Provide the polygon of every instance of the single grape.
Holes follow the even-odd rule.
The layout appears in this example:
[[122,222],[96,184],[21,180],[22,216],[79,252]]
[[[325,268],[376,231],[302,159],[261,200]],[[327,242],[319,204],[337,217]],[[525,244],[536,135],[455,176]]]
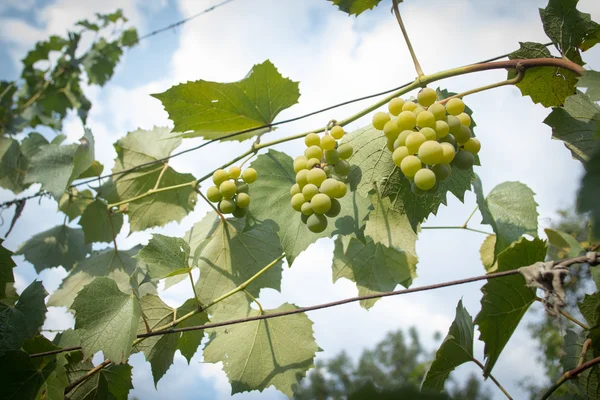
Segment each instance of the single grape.
[[347,161],[343,160],[340,160],[334,167],[334,169],[335,173],[341,176],[346,176],[349,174],[350,170],[350,165]]
[[311,204],[314,212],[318,214],[323,214],[330,210],[331,206],[331,198],[325,194],[321,193],[315,195],[311,200]]
[[351,157],[353,153],[353,148],[350,144],[346,143],[345,143],[341,145],[340,145],[337,150],[339,153],[341,160],[345,160]]
[[308,183],[310,184],[305,185],[302,190],[302,194],[307,201],[311,200],[315,195],[319,193],[319,189],[320,188],[313,184]]
[[410,101],[406,101],[402,108],[403,111],[414,111],[417,107],[418,105],[414,102]]
[[296,181],[300,188],[301,189],[308,183],[307,180],[307,178],[308,170],[300,170],[296,175]]
[[301,193],[301,190],[298,184],[297,183],[293,185],[292,186],[290,190],[290,196],[292,196],[292,197],[296,194]]
[[451,144],[455,149],[457,145],[454,135],[450,134],[449,134],[444,137],[440,139],[439,140],[440,143],[447,143]]
[[419,158],[413,155],[409,155],[402,160],[400,167],[404,175],[410,178],[414,177],[417,171],[418,171],[422,168],[422,164]]
[[229,179],[229,175],[226,170],[221,169],[217,169],[213,174],[212,179],[214,183],[216,186],[220,186],[220,184]]
[[236,205],[234,201],[229,199],[224,199],[219,203],[218,208],[221,213],[226,214],[233,213],[236,209]]
[[236,208],[232,213],[234,217],[238,218],[242,218],[246,216],[247,214],[247,208]]
[[228,199],[232,198],[236,193],[237,191],[237,187],[235,183],[235,182],[228,180],[224,182],[219,186],[219,190],[224,199]]
[[400,146],[393,152],[392,157],[393,161],[396,166],[400,167],[403,159],[410,155],[408,149],[404,146]]
[[334,170],[334,169],[333,165],[326,165],[323,169],[325,172],[327,177],[331,176],[333,174]]
[[379,130],[383,130],[383,129],[385,125],[391,118],[389,114],[384,112],[378,112],[374,114],[372,119],[372,123],[375,129]]
[[304,215],[309,216],[313,214],[314,212],[312,206],[310,202],[305,202],[307,203],[302,204],[301,209],[301,213]]
[[386,145],[387,149],[391,152],[393,152],[395,147],[395,142],[398,140],[389,139],[388,137]]
[[453,165],[462,170],[467,170],[473,167],[474,162],[474,158],[473,154],[467,151],[459,151],[455,156],[453,161]]
[[424,135],[427,141],[434,141],[437,139],[437,135],[435,130],[431,128],[427,127],[420,129],[420,131],[419,132]]
[[429,165],[434,165],[440,163],[443,159],[443,149],[441,145],[436,141],[427,141],[421,145],[418,151],[418,156],[422,163]]
[[318,187],[319,187],[324,180],[327,179],[326,173],[322,169],[316,168],[309,170],[307,174],[307,183],[312,184]]
[[254,183],[257,179],[257,171],[253,168],[246,168],[242,173],[242,178],[245,182],[249,184]]
[[390,139],[394,139],[397,137],[401,130],[398,126],[395,120],[391,120],[385,124],[383,131],[386,137]]
[[456,139],[457,143],[461,144],[465,143],[472,137],[471,130],[467,127],[463,125],[461,125],[459,129],[454,135],[455,139]]
[[422,112],[427,110],[426,109],[419,105],[420,106],[418,106],[412,111],[418,119],[418,115]]
[[249,193],[249,185],[243,181],[241,180],[237,180],[236,183],[236,189],[237,193]]
[[337,198],[343,198],[347,193],[347,186],[344,182],[338,181],[338,189],[335,196]]
[[412,181],[411,184],[411,189],[412,193],[419,197],[421,197],[427,194],[427,192],[417,187],[414,181]]
[[428,107],[435,103],[437,99],[437,94],[435,90],[430,88],[424,88],[418,93],[417,98],[418,103],[424,107]]
[[327,227],[328,221],[327,223],[327,218],[323,215],[317,214],[313,214],[308,217],[306,224],[309,230],[314,233],[320,233],[324,231]]
[[465,150],[473,154],[477,154],[480,150],[481,148],[481,144],[478,139],[474,138],[470,138],[467,142],[465,142],[463,146]]
[[306,215],[301,213],[301,219],[302,223],[307,224],[307,223],[309,216]]
[[324,150],[332,150],[335,148],[336,142],[335,138],[332,137],[334,136],[328,135],[324,135],[321,139],[321,143],[320,147]]
[[304,197],[301,193],[298,193],[293,196],[291,200],[291,204],[293,209],[297,211],[301,211],[302,203],[303,205],[306,201]]
[[430,111],[434,116],[436,120],[444,120],[446,116],[446,111],[445,107],[441,104],[436,102],[430,106],[429,105],[428,111]]
[[460,120],[456,117],[451,115],[447,117],[447,122],[449,126],[449,129],[450,133],[454,134],[459,130],[461,125]]
[[[398,116],[396,120],[396,122],[398,126],[401,131],[408,130],[412,130],[416,125],[416,116],[413,112],[409,111],[402,111]],[[411,103],[409,104],[413,104],[415,103]],[[408,104],[410,103],[405,103]]]
[[208,188],[206,195],[209,200],[210,201],[215,203],[221,201],[223,197],[220,192],[218,187],[216,186],[212,186]]
[[458,118],[462,125],[469,127],[470,127],[471,123],[471,119],[469,115],[466,113],[464,112],[456,116]]
[[434,116],[431,112],[427,111],[423,111],[417,115],[417,125],[421,128],[428,127],[433,128],[435,125],[435,121],[436,121]]
[[339,201],[335,199],[331,199],[331,206],[330,210],[325,213],[326,216],[332,218],[336,217],[340,214],[341,210],[341,205]]
[[308,159],[304,156],[299,156],[297,157],[296,157],[293,164],[294,170],[297,174],[300,170],[307,169],[307,163]]
[[440,121],[436,121],[435,127],[434,129],[436,133],[437,138],[443,138],[448,135],[449,131],[449,126],[446,121],[438,120]]
[[236,206],[240,208],[246,208],[250,205],[251,199],[249,195],[245,193],[240,193],[236,195],[235,203],[236,201]]
[[330,134],[333,138],[337,140],[341,139],[344,135],[345,132],[341,126],[336,125],[330,130]]
[[448,165],[442,164],[438,164],[433,166],[431,170],[433,171],[435,175],[438,182],[440,182],[448,178],[451,174],[451,169]]
[[414,154],[417,153],[419,148],[426,140],[425,136],[422,133],[418,132],[412,132],[406,139],[405,145],[406,145],[410,154]]
[[441,163],[446,164],[450,164],[454,158],[456,153],[455,147],[450,143],[446,142],[441,143],[443,154]]
[[316,158],[311,158],[307,163],[307,169],[313,169],[314,166],[319,165],[319,166],[321,165],[321,161],[320,160]]
[[322,148],[317,145],[314,145],[307,148],[304,153],[307,158],[307,159],[316,158],[320,160],[322,157],[323,153]]
[[322,193],[325,194],[331,198],[335,198],[339,188],[339,183],[340,182],[335,179],[329,178],[322,183],[318,190]]
[[435,186],[436,180],[436,176],[432,170],[428,169],[420,169],[415,173],[414,180],[415,184],[419,189],[424,190],[429,190]]
[[394,148],[399,148],[397,147],[405,146],[406,142],[406,138],[412,133],[415,131],[409,130],[403,130],[399,135],[394,144]]
[[228,172],[231,179],[236,179],[240,177],[241,171],[240,167],[236,166],[231,166]]
[[390,114],[396,116],[402,112],[402,108],[405,102],[402,98],[394,98],[388,103],[388,107]]
[[325,152],[325,162],[328,164],[334,164],[338,162],[340,158],[340,154],[338,150],[333,149]]
[[[306,135],[305,139],[305,143],[307,147],[315,146],[319,146],[321,142],[321,140],[318,134],[314,133],[310,133]],[[307,158],[311,158],[313,157],[309,157]]]
[[452,98],[446,104],[446,108],[447,112],[451,115],[456,116],[460,114],[464,111],[465,107],[465,106],[462,100],[458,98]]

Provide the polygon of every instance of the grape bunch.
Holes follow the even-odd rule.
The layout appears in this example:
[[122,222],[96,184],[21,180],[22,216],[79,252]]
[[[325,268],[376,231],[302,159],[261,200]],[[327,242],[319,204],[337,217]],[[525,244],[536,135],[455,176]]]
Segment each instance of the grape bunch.
[[208,188],[206,196],[210,202],[218,203],[218,210],[224,214],[233,214],[234,217],[239,218],[244,217],[250,204],[251,200],[249,193],[249,184],[254,183],[257,179],[257,171],[252,168],[247,168],[242,172],[240,167],[232,166],[228,171],[221,169],[216,170],[213,174],[212,179],[215,185]]
[[336,217],[341,212],[341,206],[339,200],[347,194],[346,178],[350,171],[350,165],[347,159],[354,153],[351,144],[338,144],[338,140],[344,136],[344,129],[339,126],[334,126],[331,130],[321,137],[315,133],[309,133],[305,138],[306,149],[303,156],[299,156],[295,159],[293,164],[296,175],[296,183],[290,188],[291,204],[292,208],[301,213],[301,221],[307,225],[309,230],[315,233],[323,232],[328,226],[327,217]]
[[481,147],[480,142],[474,137],[470,128],[471,118],[465,111],[465,105],[460,98],[451,98],[445,105],[438,102],[436,91],[427,87],[418,92],[417,102],[394,98],[388,104],[389,113],[379,112],[373,115],[373,127],[384,132],[387,139],[387,147],[392,153],[393,162],[411,182],[412,193],[420,195],[437,190],[438,183],[451,176],[451,165],[463,170],[472,169],[474,162],[474,155],[478,153]]

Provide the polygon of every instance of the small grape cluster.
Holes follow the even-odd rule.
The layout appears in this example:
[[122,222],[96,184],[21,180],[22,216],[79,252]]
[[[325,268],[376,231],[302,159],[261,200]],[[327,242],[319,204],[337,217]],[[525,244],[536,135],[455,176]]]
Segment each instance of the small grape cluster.
[[420,195],[437,190],[438,183],[451,176],[451,165],[464,170],[472,168],[474,161],[474,155],[478,153],[481,147],[480,141],[473,137],[470,127],[472,118],[465,112],[465,105],[460,98],[451,98],[445,105],[438,102],[436,91],[426,87],[418,93],[417,102],[394,98],[388,104],[389,113],[379,112],[373,115],[372,123],[375,128],[383,131],[388,140],[387,147],[392,153],[392,161],[410,181],[413,193]]
[[344,136],[344,131],[342,127],[336,125],[331,130],[321,137],[315,133],[309,133],[305,138],[306,149],[303,156],[298,156],[294,161],[293,166],[296,173],[296,182],[290,190],[292,208],[301,213],[301,221],[307,225],[309,230],[315,233],[323,232],[328,226],[327,217],[336,217],[341,212],[341,206],[338,200],[344,197],[348,191],[345,181],[350,171],[350,164],[346,160],[351,157],[354,148],[349,144],[338,144],[338,140]]
[[249,193],[249,184],[254,183],[257,179],[257,171],[252,168],[247,168],[242,172],[240,167],[232,166],[228,171],[221,169],[216,170],[213,174],[212,179],[215,185],[208,188],[206,195],[209,201],[214,203],[218,203],[218,210],[224,214],[233,214],[234,217],[239,218],[244,217],[250,204],[251,200]]

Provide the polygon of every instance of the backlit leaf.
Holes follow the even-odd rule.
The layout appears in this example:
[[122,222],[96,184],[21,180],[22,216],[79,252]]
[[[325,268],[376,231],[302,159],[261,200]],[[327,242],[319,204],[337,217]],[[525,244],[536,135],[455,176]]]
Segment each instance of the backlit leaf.
[[148,270],[150,278],[157,280],[170,276],[187,273],[191,264],[189,262],[190,248],[187,242],[183,238],[170,237],[158,234],[154,234],[146,246],[145,245],[136,257],[148,264]]
[[84,233],[85,243],[100,242],[111,242],[119,233],[123,224],[123,215],[120,213],[115,213],[111,212],[107,209],[107,205],[104,201],[97,199],[87,206],[84,211],[79,223]]

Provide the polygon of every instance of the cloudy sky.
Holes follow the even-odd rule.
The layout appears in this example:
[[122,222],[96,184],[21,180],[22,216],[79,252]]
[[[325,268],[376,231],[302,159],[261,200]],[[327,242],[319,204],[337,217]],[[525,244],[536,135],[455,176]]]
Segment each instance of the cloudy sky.
[[[279,119],[291,117],[345,100],[385,90],[413,79],[415,75],[408,51],[387,4],[356,19],[340,12],[325,0],[237,0],[187,24],[147,40],[125,54],[112,80],[104,88],[85,88],[93,104],[88,123],[96,138],[97,157],[109,169],[116,154],[111,144],[131,130],[171,124],[159,101],[149,96],[182,82],[201,79],[225,82],[242,79],[252,66],[269,58],[283,75],[300,82],[300,103],[280,114]],[[582,169],[560,142],[550,140],[551,129],[541,123],[549,111],[525,98],[512,86],[467,97],[482,145],[482,167],[476,168],[487,192],[503,181],[525,182],[537,195],[540,232],[556,218],[556,210],[572,207]],[[514,51],[520,41],[547,42],[537,11],[547,0],[418,0],[406,0],[400,8],[425,74]],[[369,312],[354,304],[311,313],[318,345],[324,350],[317,358],[328,359],[343,349],[355,357],[382,339],[388,331],[418,325],[426,347],[434,349],[433,332],[446,332],[452,320],[456,304],[461,298],[472,316],[480,310],[480,283],[471,285],[380,300]],[[121,7],[141,34],[190,16],[218,2],[214,0],[5,0],[0,3],[0,79],[15,79],[20,69],[19,61],[33,44],[51,34],[61,34],[77,20]],[[259,298],[265,307],[276,307],[285,301],[304,306],[354,296],[358,292],[351,281],[331,282],[332,240],[321,239],[304,252],[290,269],[284,269],[281,293],[265,289]],[[198,354],[189,367],[180,354],[155,391],[149,366],[140,354],[132,356],[135,389],[130,393],[142,399],[181,398],[230,399],[230,386],[219,364],[204,364]],[[417,286],[483,274],[478,250],[485,236],[473,232],[428,230],[421,234],[417,243],[419,258]],[[523,396],[516,382],[523,378],[544,376],[531,349],[533,344],[523,323],[501,356],[494,374],[517,399]],[[34,234],[63,222],[53,201],[44,200],[39,204],[30,201],[5,245],[13,250]],[[227,143],[174,159],[171,164],[176,170],[200,176],[247,149],[249,143]],[[270,135],[271,139],[323,126],[331,119],[342,119],[365,107],[369,101],[340,108],[280,128]],[[475,206],[475,196],[468,192],[464,205],[455,198],[424,226],[461,225]],[[17,288],[22,291],[33,279],[42,279],[48,291],[54,291],[66,273],[61,267],[48,270],[37,276],[32,266],[17,256]],[[491,71],[440,82],[440,86],[459,92],[506,78],[503,71]],[[195,210],[179,224],[169,223],[161,232],[179,237],[205,214],[209,208],[199,202]],[[174,307],[193,295],[186,282],[162,293],[164,299]],[[60,330],[72,326],[72,318],[61,309],[51,309],[45,327]],[[151,231],[129,235],[125,226],[117,241],[121,249],[148,241]],[[65,123],[64,132],[72,142],[82,136],[82,126],[75,117]],[[581,0],[579,8],[600,21],[600,3],[595,0]],[[264,392],[236,395],[235,399],[282,398],[272,387]],[[591,68],[600,70],[600,51],[597,47],[584,56]],[[291,142],[277,148],[295,157],[303,151],[301,142]],[[468,364],[455,373],[458,378],[479,370]],[[368,124],[368,116],[350,125],[349,130]],[[185,140],[181,149],[198,145],[199,139]],[[473,227],[491,231],[488,226],[477,226],[481,215],[475,214]],[[491,382],[484,383],[497,398],[502,398]],[[0,190],[0,200],[13,198],[9,191]],[[477,354],[482,358],[483,344],[477,343]],[[535,321],[535,312],[526,318]]]

